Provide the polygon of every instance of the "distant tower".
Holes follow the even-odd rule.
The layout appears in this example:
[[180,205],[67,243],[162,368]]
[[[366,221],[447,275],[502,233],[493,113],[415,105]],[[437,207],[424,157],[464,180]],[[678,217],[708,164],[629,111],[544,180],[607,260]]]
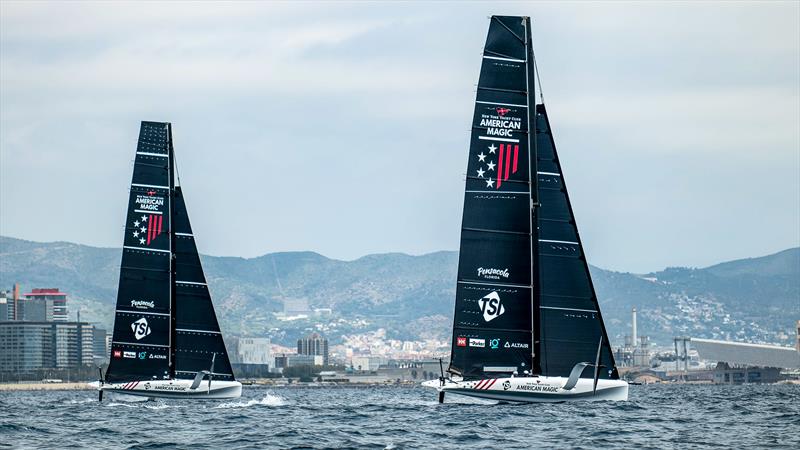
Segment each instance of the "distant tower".
[[800,320],[798,320],[796,324],[797,331],[796,338],[797,338],[796,347],[797,351],[800,352]]
[[634,348],[638,347],[637,326],[637,312],[636,307],[632,307],[632,344]]
[[20,287],[18,283],[15,283],[13,289],[13,320],[23,320],[19,311],[20,309],[19,301],[20,303]]

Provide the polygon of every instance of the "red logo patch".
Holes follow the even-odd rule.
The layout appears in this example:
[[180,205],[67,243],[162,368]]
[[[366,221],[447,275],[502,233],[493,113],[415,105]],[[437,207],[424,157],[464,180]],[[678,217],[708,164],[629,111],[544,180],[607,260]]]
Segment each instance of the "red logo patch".
[[457,337],[457,346],[461,347],[465,347],[467,344],[467,338],[465,337]]
[[113,357],[118,358],[122,357],[122,353],[121,350],[114,350],[113,353]]
[[497,107],[499,108],[496,108],[497,113],[502,117],[510,111],[510,109]]

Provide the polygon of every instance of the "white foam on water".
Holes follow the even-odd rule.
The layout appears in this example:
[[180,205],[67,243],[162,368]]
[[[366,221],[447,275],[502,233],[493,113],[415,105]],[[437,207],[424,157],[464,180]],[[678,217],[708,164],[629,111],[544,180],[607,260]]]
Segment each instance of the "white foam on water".
[[166,404],[161,402],[158,402],[154,404],[147,404],[143,406],[146,408],[156,410],[165,409],[169,407],[170,406]]
[[89,398],[91,399],[74,400],[70,400],[66,403],[71,404],[78,404],[93,403],[97,403],[97,399],[95,398],[93,399]]
[[215,408],[221,409],[234,408],[244,408],[254,406],[284,406],[289,403],[283,398],[279,396],[271,394],[267,394],[261,399],[252,399],[246,402],[241,401],[227,402],[219,404]]
[[108,406],[114,406],[112,407],[121,406],[132,408],[134,408],[138,406],[134,404],[121,403],[115,402],[111,402],[113,403],[107,403]]

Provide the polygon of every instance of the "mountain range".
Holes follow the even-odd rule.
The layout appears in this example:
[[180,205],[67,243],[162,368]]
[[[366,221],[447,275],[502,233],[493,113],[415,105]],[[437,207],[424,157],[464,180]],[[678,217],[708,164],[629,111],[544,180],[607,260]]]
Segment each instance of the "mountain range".
[[[417,256],[396,253],[368,255],[353,261],[334,260],[312,252],[282,252],[251,258],[201,256],[221,326],[227,334],[271,337],[275,343],[290,344],[298,337],[314,329],[324,331],[335,344],[343,336],[385,329],[387,338],[410,340],[449,339],[455,292],[457,252],[443,251]],[[704,268],[675,267],[648,274],[622,273],[591,267],[592,275],[609,336],[615,344],[621,344],[631,328],[631,307],[637,307],[639,335],[649,335],[652,342],[667,346],[676,335],[792,345],[794,321],[800,320],[800,247],[770,255],[727,262]],[[61,242],[41,243],[0,236],[0,286],[6,289],[19,282],[25,290],[34,287],[57,287],[68,293],[70,313],[81,310],[81,318],[111,328],[122,250]],[[311,313],[289,320],[281,315],[285,304],[307,304]]]

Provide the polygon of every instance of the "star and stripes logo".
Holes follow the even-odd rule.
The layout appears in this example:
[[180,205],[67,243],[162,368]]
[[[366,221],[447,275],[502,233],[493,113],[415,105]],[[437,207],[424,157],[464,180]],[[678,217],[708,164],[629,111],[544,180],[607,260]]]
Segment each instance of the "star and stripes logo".
[[149,245],[156,237],[162,233],[162,227],[163,221],[162,214],[144,214],[141,216],[137,217],[133,224],[132,236],[136,239],[138,239],[140,245]]
[[[483,150],[477,155],[479,166],[477,170],[477,177],[484,180],[487,188],[499,189],[502,185],[502,181],[508,181],[510,174],[516,173],[518,169],[519,149],[519,144],[501,143],[497,145],[493,143]],[[495,157],[497,161],[495,164]]]

